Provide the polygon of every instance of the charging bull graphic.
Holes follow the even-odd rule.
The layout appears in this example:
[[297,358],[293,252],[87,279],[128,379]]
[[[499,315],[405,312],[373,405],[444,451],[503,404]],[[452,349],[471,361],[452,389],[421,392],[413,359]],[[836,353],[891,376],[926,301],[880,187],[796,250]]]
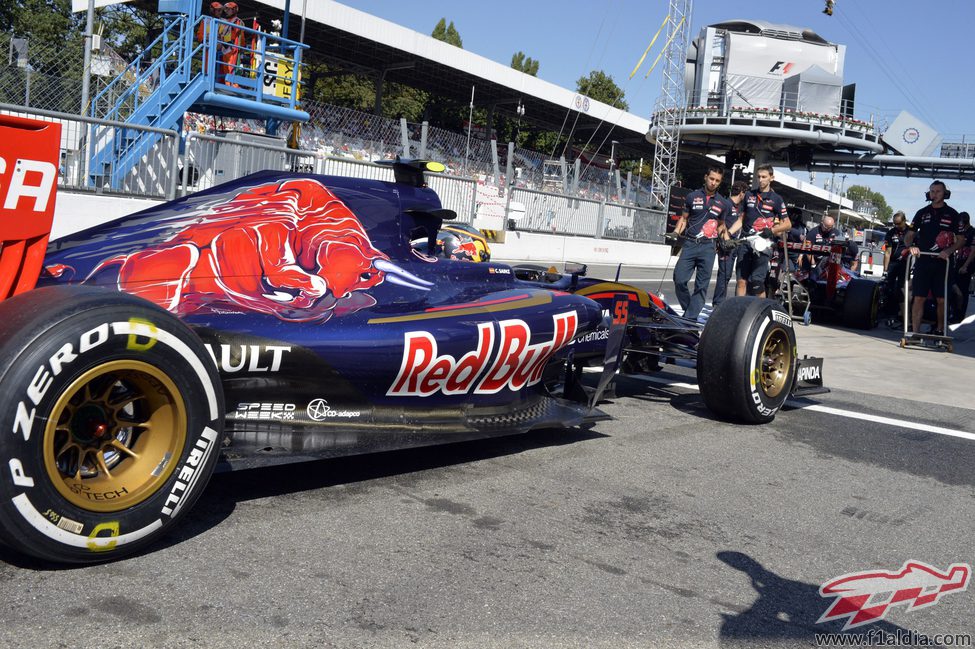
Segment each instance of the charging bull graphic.
[[965,591],[968,586],[971,570],[968,564],[953,564],[944,572],[919,561],[908,561],[897,572],[881,571],[869,571],[844,575],[824,583],[819,590],[821,597],[836,597],[828,610],[819,618],[818,623],[847,618],[843,630],[884,620],[891,607],[903,605],[910,611],[934,605],[946,594]]
[[90,282],[106,272],[117,271],[118,289],[142,297],[176,313],[189,314],[218,303],[273,315],[288,321],[323,321],[373,306],[377,301],[364,292],[386,281],[420,290],[428,290],[432,285],[393,264],[386,255],[373,247],[366,232],[352,211],[321,183],[311,179],[295,179],[246,188],[231,199],[208,207],[207,211],[186,223],[165,241],[142,250],[104,260],[87,276]]

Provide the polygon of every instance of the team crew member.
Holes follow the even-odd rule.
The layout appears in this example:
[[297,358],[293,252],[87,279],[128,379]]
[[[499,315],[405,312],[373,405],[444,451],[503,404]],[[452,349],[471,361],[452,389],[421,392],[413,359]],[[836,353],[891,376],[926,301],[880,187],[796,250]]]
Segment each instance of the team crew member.
[[852,270],[857,271],[859,267],[859,245],[851,238],[846,238],[844,245],[844,249],[842,255],[842,262]]
[[[954,253],[964,245],[965,240],[959,214],[944,201],[951,195],[943,182],[936,180],[931,184],[926,197],[932,203],[917,212],[905,239],[905,244],[916,258],[912,289],[912,323],[915,334],[919,332],[925,301],[930,292],[935,297],[937,305],[937,323],[933,331],[934,335],[945,335],[941,328],[944,321],[944,281],[947,264]],[[919,256],[921,251],[937,253],[937,257]]]
[[[805,226],[802,221],[802,209],[795,207],[791,207],[788,211],[792,225],[788,233],[787,238],[788,243],[801,243],[806,240],[807,231]],[[794,250],[786,249],[784,258],[788,258],[789,262],[789,272],[796,272],[799,262],[799,252]]]
[[954,322],[961,322],[967,314],[972,276],[975,272],[975,227],[971,227],[970,216],[967,212],[961,212],[959,216],[963,229],[964,245],[956,252],[956,271],[955,280],[953,284]]
[[[767,237],[772,238],[791,229],[791,223],[785,203],[781,197],[771,189],[771,184],[774,179],[774,170],[772,165],[759,165],[756,170],[759,189],[746,193],[741,230],[748,235],[759,233]],[[737,295],[741,296],[749,294],[765,298],[765,287],[771,256],[774,252],[770,249],[762,253],[757,253],[749,247],[739,255],[737,270]]]
[[[830,245],[839,233],[835,228],[835,218],[827,214],[823,216],[818,226],[809,231],[806,236],[806,240],[811,244],[819,246]],[[800,262],[800,266],[809,270],[813,269],[816,265],[816,261],[817,257],[812,254],[804,254]]]
[[898,211],[893,216],[893,225],[886,234],[884,244],[885,248],[884,269],[886,276],[884,285],[885,297],[885,303],[888,314],[892,316],[900,312],[900,303],[903,298],[902,294],[906,264],[906,253],[905,240],[909,227],[904,212]]
[[[696,320],[705,303],[707,290],[715,260],[715,241],[724,222],[726,213],[731,210],[730,202],[716,193],[724,174],[722,167],[711,166],[705,175],[703,188],[690,193],[685,200],[685,205],[674,231],[678,235],[683,235],[685,239],[673,275],[676,295],[686,318]],[[692,274],[696,274],[693,295],[688,287]]]
[[[735,247],[727,251],[718,251],[718,267],[716,281],[711,304],[716,308],[724,299],[727,293],[728,282],[732,279],[739,248]],[[725,223],[725,230],[731,238],[737,238],[740,232],[741,223],[740,218],[745,194],[748,188],[747,182],[737,181],[731,187],[728,199],[731,209],[726,212]]]

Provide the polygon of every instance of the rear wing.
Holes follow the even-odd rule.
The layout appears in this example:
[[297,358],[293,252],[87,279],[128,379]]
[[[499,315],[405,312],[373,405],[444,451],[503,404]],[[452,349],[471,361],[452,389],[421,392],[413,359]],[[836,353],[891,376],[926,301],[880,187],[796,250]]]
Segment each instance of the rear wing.
[[58,172],[60,141],[60,124],[33,120],[0,114],[0,300],[33,289],[40,274],[53,221]]

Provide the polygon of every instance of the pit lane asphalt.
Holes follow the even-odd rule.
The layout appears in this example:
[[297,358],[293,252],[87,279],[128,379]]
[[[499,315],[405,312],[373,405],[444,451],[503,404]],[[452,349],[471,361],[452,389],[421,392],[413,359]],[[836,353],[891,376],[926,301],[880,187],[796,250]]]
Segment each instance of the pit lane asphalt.
[[[964,341],[957,354],[898,349],[890,337],[815,326],[798,328],[800,353],[827,349],[827,381],[835,391],[799,403],[841,412],[789,407],[766,426],[737,426],[714,420],[700,400],[693,371],[673,367],[649,380],[621,378],[617,397],[602,406],[615,419],[580,429],[218,475],[179,529],[143,555],[102,566],[56,570],[1,552],[0,593],[7,604],[0,614],[0,647],[634,647],[815,646],[815,632],[839,630],[843,623],[816,624],[831,602],[818,595],[819,584],[836,576],[871,569],[896,570],[913,558],[943,570],[953,563],[972,563],[971,521],[975,508],[975,440],[941,434],[939,428],[975,435],[969,376],[975,367]],[[892,610],[881,630],[975,634],[971,588],[918,611]],[[944,396],[938,403],[906,388],[898,398],[890,397],[893,368]],[[842,369],[849,357],[877,370],[849,376]],[[899,420],[897,425],[857,417],[867,415]]]

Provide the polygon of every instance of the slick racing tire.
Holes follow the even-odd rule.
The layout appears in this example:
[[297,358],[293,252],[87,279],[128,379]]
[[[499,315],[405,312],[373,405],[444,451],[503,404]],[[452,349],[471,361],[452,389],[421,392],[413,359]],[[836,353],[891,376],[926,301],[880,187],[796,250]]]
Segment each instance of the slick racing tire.
[[224,404],[217,370],[198,337],[171,314],[141,299],[112,290],[93,287],[59,286],[34,290],[0,302],[0,539],[14,549],[44,560],[66,563],[96,562],[127,555],[155,541],[194,504],[213,471],[220,451]]
[[751,297],[728,298],[711,314],[702,334],[698,349],[697,376],[702,396],[709,409],[721,418],[744,423],[765,423],[772,420],[791,392],[797,367],[795,334],[791,318],[778,304],[770,300]]
[[844,297],[843,312],[843,322],[846,327],[861,329],[874,329],[878,323],[880,303],[880,283],[869,279],[853,279],[847,286]]

